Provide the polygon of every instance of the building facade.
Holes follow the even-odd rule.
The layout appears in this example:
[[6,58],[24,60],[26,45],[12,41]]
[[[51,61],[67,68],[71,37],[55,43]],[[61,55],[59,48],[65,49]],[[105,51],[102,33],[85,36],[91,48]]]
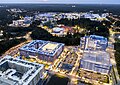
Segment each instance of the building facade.
[[44,65],[42,64],[32,63],[24,60],[13,58],[10,56],[6,56],[6,57],[1,59],[0,62],[0,85],[37,85],[37,84],[44,75],[43,76],[44,72]]
[[86,36],[81,38],[80,43],[80,45],[81,49],[86,50],[106,50],[106,49],[108,45],[108,43],[107,38],[106,38],[102,36],[94,35],[89,35],[91,36]]
[[53,62],[56,58],[60,57],[59,56],[62,52],[64,48],[64,44],[60,43],[53,42],[40,40],[35,40],[31,42],[19,49],[20,53],[20,56],[31,57],[35,57],[41,60],[44,60],[46,61]]
[[90,71],[97,72],[103,74],[109,74],[111,72],[112,64],[110,62],[110,58],[109,53],[108,53],[104,51],[85,51],[83,55],[83,57],[80,61],[80,67],[81,69]]

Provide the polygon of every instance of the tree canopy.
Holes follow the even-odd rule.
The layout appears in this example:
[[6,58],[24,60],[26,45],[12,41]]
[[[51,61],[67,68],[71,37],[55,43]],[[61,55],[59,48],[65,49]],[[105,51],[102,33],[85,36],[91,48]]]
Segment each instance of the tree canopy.
[[[67,19],[62,19],[56,22],[59,24],[63,24],[67,26],[76,26],[76,25],[87,30],[87,32],[89,35],[93,34],[100,35],[106,37],[110,36],[109,35],[109,28],[108,30],[110,23],[106,21],[105,23],[105,21],[101,22],[96,21],[92,21],[89,19],[79,18],[81,19],[69,19],[71,20]],[[104,22],[105,25],[103,25]]]

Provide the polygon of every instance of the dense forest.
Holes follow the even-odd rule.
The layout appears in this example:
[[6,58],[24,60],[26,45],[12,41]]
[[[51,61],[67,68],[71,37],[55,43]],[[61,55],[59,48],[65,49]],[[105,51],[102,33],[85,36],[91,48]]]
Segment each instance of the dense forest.
[[118,22],[115,22],[115,25],[118,27],[120,27],[120,21],[116,21]]
[[[86,32],[90,32],[87,34],[92,35],[90,34],[100,35],[105,37],[109,37],[109,28],[111,23],[110,23],[107,21],[98,22],[96,21],[91,21],[90,19],[86,19],[82,18],[83,19],[70,19],[72,20],[66,19],[62,19],[56,22],[59,24],[63,24],[69,26],[75,26],[76,25],[81,27],[82,28],[86,29],[88,31]],[[103,25],[104,24],[106,25]]]
[[21,37],[27,35],[25,34],[33,30],[34,28],[30,26],[31,27],[12,27],[6,26],[5,28],[4,26],[3,32],[4,30],[3,34],[3,38],[8,38],[6,39],[12,38]]
[[82,33],[76,32],[78,33],[70,34],[68,33],[66,36],[62,37],[53,36],[48,32],[45,30],[41,28],[37,28],[34,24],[34,29],[31,35],[32,39],[39,39],[52,41],[56,42],[65,43],[65,45],[79,45],[80,43],[80,38],[84,36],[85,35],[89,35],[94,34],[103,36],[108,38],[109,36],[109,28],[111,24],[112,23],[110,23],[107,21],[98,22],[96,21],[92,21],[88,19],[70,19],[72,20],[66,19],[62,19],[58,21],[57,20],[57,24],[64,24],[66,26],[76,26],[76,25],[80,27],[81,28],[85,29],[85,32],[80,32]]
[[64,37],[51,36],[53,35],[51,34],[47,31],[41,28],[35,28],[31,35],[31,38],[35,40],[38,39],[43,40],[47,40],[55,42],[64,43],[66,44],[64,45],[79,45],[80,43],[80,37],[83,37],[84,35],[85,34],[76,33],[72,35],[73,34],[69,34]]
[[10,49],[10,48],[23,42],[27,40],[23,38],[19,39],[14,39],[10,40],[6,41],[8,40],[2,41],[0,43],[0,55],[1,55],[6,51]]
[[115,53],[115,58],[117,65],[116,63],[118,71],[118,72],[120,76],[120,40],[119,39],[115,39],[116,41],[114,44],[114,49],[116,50]]
[[[26,35],[26,33],[30,32],[31,30],[32,32],[31,36],[33,40],[34,39],[39,39],[52,41],[56,42],[65,43],[65,45],[79,45],[80,43],[80,38],[84,36],[84,35],[88,35],[92,34],[101,35],[107,37],[109,37],[109,32],[108,28],[110,27],[111,23],[107,21],[98,22],[89,20],[90,19],[74,19],[70,20],[66,19],[62,19],[56,22],[58,23],[55,24],[65,24],[67,26],[74,26],[76,25],[86,30],[85,31],[85,32],[80,33],[78,32],[73,34],[69,34],[69,32],[66,36],[62,37],[52,36],[50,33],[45,30],[41,28],[37,28],[37,24],[38,25],[42,22],[40,21],[34,21],[31,25],[30,27],[9,27],[8,24],[12,23],[12,20],[15,20],[20,19],[20,16],[24,16],[28,15],[32,16],[34,14],[35,10],[31,9],[31,5],[29,9],[26,8],[26,5],[17,5],[11,6],[13,5],[8,5],[10,6],[5,8],[0,8],[0,32],[2,29],[3,33],[3,36],[0,36],[0,38],[2,41],[0,43],[0,48],[1,52],[0,54],[3,53],[10,48],[24,41],[23,39],[19,39],[19,40],[15,37],[21,37],[21,38]],[[9,9],[9,7],[13,8],[15,6],[18,6],[16,7],[19,8],[19,7],[24,9],[28,11],[26,14],[26,12],[20,13],[11,13],[5,10],[8,9]],[[36,5],[35,7],[32,7],[33,8],[37,10],[39,9],[36,9]],[[46,10],[48,8],[47,6]],[[50,24],[48,23],[47,23],[45,24]],[[5,46],[5,48],[2,47]],[[51,4],[50,7],[52,6]],[[50,11],[49,9],[48,11]],[[61,11],[60,9],[59,11]],[[103,25],[104,24],[106,25]]]

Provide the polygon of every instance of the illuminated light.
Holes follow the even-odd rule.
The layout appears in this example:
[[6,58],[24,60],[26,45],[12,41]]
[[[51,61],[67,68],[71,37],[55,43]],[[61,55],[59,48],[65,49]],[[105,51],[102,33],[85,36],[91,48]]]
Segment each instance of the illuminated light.
[[77,79],[73,78],[72,77],[71,81],[73,84],[77,84]]
[[57,76],[61,78],[62,78],[66,77],[62,74],[57,73]]
[[102,24],[105,26],[105,23]]

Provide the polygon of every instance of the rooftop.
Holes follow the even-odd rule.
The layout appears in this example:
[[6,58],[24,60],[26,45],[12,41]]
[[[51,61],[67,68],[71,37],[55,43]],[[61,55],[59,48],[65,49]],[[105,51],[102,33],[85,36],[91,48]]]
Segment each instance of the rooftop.
[[85,45],[85,50],[106,50],[106,48],[108,44],[107,38],[106,38],[102,36],[94,35],[89,35],[91,36],[86,36],[81,39],[81,45]]
[[60,32],[65,30],[62,28],[56,27],[54,28],[53,29],[54,32]]
[[110,58],[109,53],[108,53],[104,51],[85,51],[83,55],[83,58],[81,58],[85,61],[92,62],[93,63],[106,65],[110,65]]
[[44,47],[43,45],[42,51],[46,52],[50,52],[51,53],[54,49],[58,47],[59,44],[49,43],[47,43]]
[[33,40],[33,41],[27,44],[21,48],[19,49],[22,50],[23,50],[31,52],[35,52],[40,54],[51,55],[49,56],[54,56],[58,49],[62,46],[64,46],[64,44],[60,43],[47,41],[41,40]]
[[20,85],[28,85],[31,81],[44,67],[44,65],[42,64],[32,63],[27,61],[14,58],[13,58],[10,56],[6,56],[6,57],[0,60],[0,85],[17,85],[15,84]]
[[106,38],[102,36],[94,35],[90,35],[90,39],[98,40],[107,41],[107,38]]

